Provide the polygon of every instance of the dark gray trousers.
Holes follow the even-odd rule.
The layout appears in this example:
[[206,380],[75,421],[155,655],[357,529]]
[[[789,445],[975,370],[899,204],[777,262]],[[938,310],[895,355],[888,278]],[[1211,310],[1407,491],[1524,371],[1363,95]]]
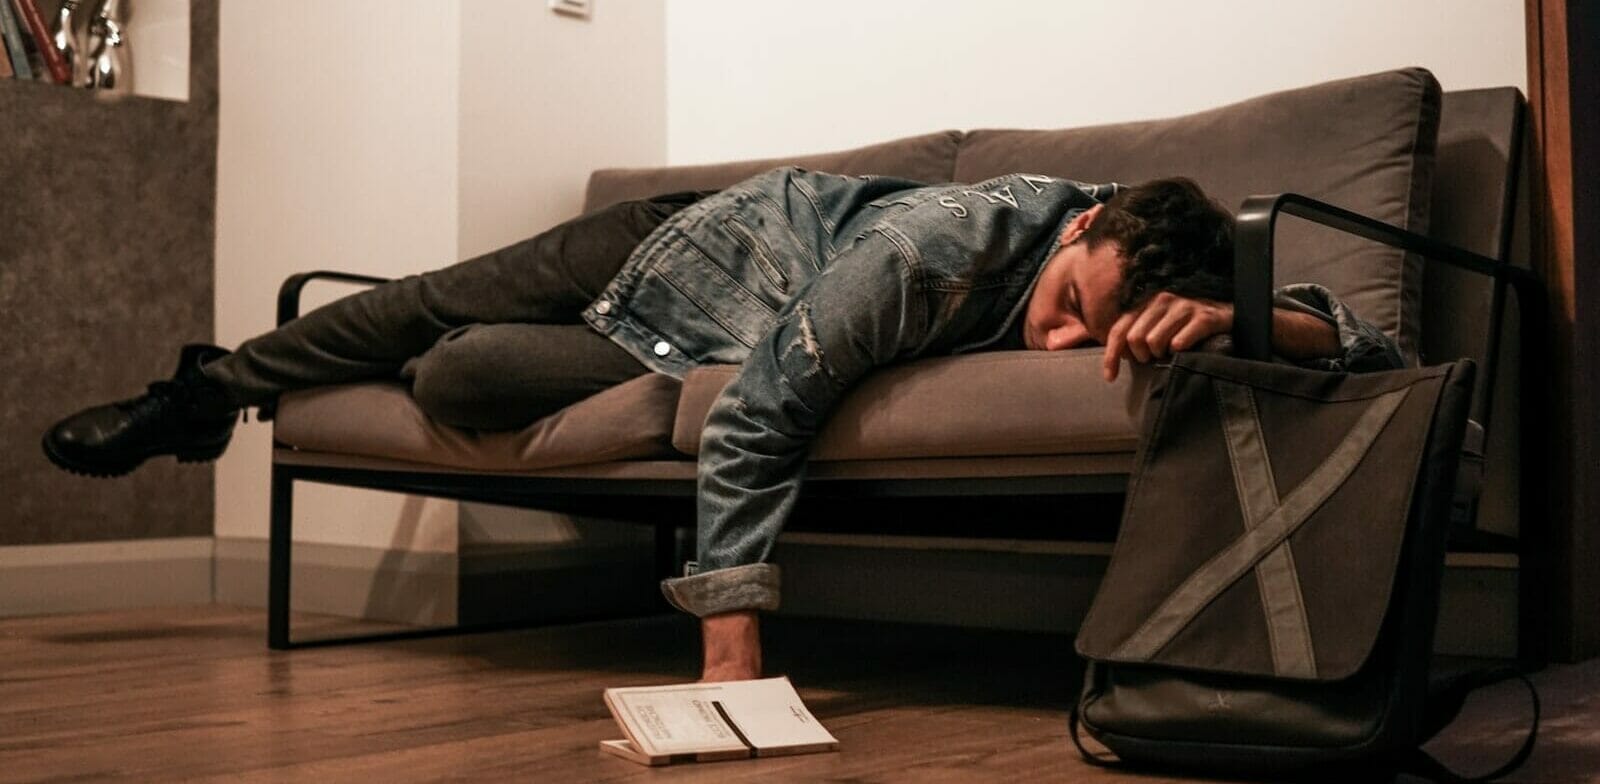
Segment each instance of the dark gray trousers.
[[575,219],[527,240],[443,269],[394,281],[338,300],[241,344],[233,354],[206,364],[204,374],[222,384],[242,407],[272,402],[280,392],[327,384],[386,378],[409,378],[417,404],[436,421],[460,427],[490,430],[517,428],[604,389],[650,370],[581,321],[580,312],[601,293],[638,243],[666,218],[703,195],[688,193],[622,203]]

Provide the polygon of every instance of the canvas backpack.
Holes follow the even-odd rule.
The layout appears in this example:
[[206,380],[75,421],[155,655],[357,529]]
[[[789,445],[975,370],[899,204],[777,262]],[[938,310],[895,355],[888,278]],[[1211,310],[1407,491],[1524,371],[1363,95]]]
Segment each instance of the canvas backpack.
[[[1469,690],[1521,674],[1511,667],[1449,675],[1430,671],[1451,499],[1476,366],[1469,360],[1433,367],[1364,374],[1331,373],[1206,353],[1183,353],[1151,387],[1120,533],[1105,576],[1075,643],[1088,668],[1069,729],[1090,763],[1165,767],[1200,773],[1370,781],[1405,770],[1443,781],[1463,781],[1418,748],[1454,718]],[[1504,775],[1525,760],[1535,743],[1537,693],[1533,729],[1511,762],[1476,781]],[[1079,727],[1117,755],[1115,763],[1084,749]]]

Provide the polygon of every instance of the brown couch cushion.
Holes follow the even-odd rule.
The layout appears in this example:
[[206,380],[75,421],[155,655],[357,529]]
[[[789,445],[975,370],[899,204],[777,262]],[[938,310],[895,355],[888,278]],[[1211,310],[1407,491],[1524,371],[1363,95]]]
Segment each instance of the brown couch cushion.
[[670,440],[679,382],[662,374],[648,374],[573,404],[518,431],[478,432],[449,427],[431,421],[415,403],[403,383],[367,383],[330,386],[284,394],[280,401],[273,435],[278,442],[304,450],[395,459],[428,464],[486,470],[520,470],[672,455]]
[[[1189,175],[1231,209],[1249,195],[1287,191],[1299,192],[1414,231],[1426,233],[1440,102],[1439,85],[1425,69],[1405,69],[1275,93],[1185,117],[1063,130],[979,130],[968,133],[958,154],[954,179],[974,182],[1009,172],[1027,171],[1092,181],[1119,181],[1131,184],[1160,176]],[[1325,284],[1363,316],[1396,337],[1407,357],[1414,357],[1419,332],[1421,260],[1371,243],[1288,219],[1280,225],[1276,275],[1278,282],[1313,282]]]
[[[1136,441],[1138,412],[1148,377],[1146,369],[1122,374],[1116,383],[1108,384],[1100,377],[1101,349],[1093,348],[1055,352],[1007,351],[925,359],[877,371],[846,396],[818,438],[811,457],[818,461],[965,456],[1068,454],[1132,451]],[[679,451],[697,455],[702,427],[713,401],[738,370],[733,366],[712,366],[693,370],[685,377],[672,442]]]
[[873,174],[891,175],[929,183],[950,182],[955,166],[956,151],[962,135],[957,131],[945,131],[890,141],[845,151],[693,166],[601,169],[592,173],[587,189],[585,212],[626,200],[679,191],[720,189],[767,170],[786,165],[795,165],[815,170],[848,175]]

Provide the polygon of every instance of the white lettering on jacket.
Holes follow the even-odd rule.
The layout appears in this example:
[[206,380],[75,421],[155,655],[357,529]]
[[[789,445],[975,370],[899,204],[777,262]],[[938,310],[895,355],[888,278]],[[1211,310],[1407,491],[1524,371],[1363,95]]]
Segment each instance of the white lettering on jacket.
[[950,209],[953,216],[958,219],[964,219],[969,213],[966,207],[958,202],[954,197],[946,195],[940,198],[938,202],[940,205]]
[[[1005,185],[998,189],[987,192],[971,190],[963,190],[959,193],[964,196],[981,198],[991,205],[1004,203],[1013,208],[1020,208],[1020,204],[1010,185]],[[958,219],[963,219],[968,216],[969,210],[952,196],[947,195],[940,198],[938,203],[951,211],[952,216]],[[1024,175],[1024,180],[1033,188],[1036,194],[1044,190]],[[1048,178],[1035,178],[1033,180],[1049,182]]]
[[1044,188],[1041,187],[1041,183],[1047,184],[1054,181],[1052,177],[1022,174],[1018,177],[1031,187],[1034,191],[1036,195],[1043,192]]

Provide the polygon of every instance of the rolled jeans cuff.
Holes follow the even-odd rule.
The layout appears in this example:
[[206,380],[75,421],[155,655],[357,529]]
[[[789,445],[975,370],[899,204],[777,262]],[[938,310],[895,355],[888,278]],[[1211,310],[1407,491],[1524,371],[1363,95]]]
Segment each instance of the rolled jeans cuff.
[[661,589],[669,603],[678,609],[699,617],[746,610],[776,610],[779,605],[780,570],[775,564],[755,563],[702,572],[683,577],[666,579],[661,582]]

